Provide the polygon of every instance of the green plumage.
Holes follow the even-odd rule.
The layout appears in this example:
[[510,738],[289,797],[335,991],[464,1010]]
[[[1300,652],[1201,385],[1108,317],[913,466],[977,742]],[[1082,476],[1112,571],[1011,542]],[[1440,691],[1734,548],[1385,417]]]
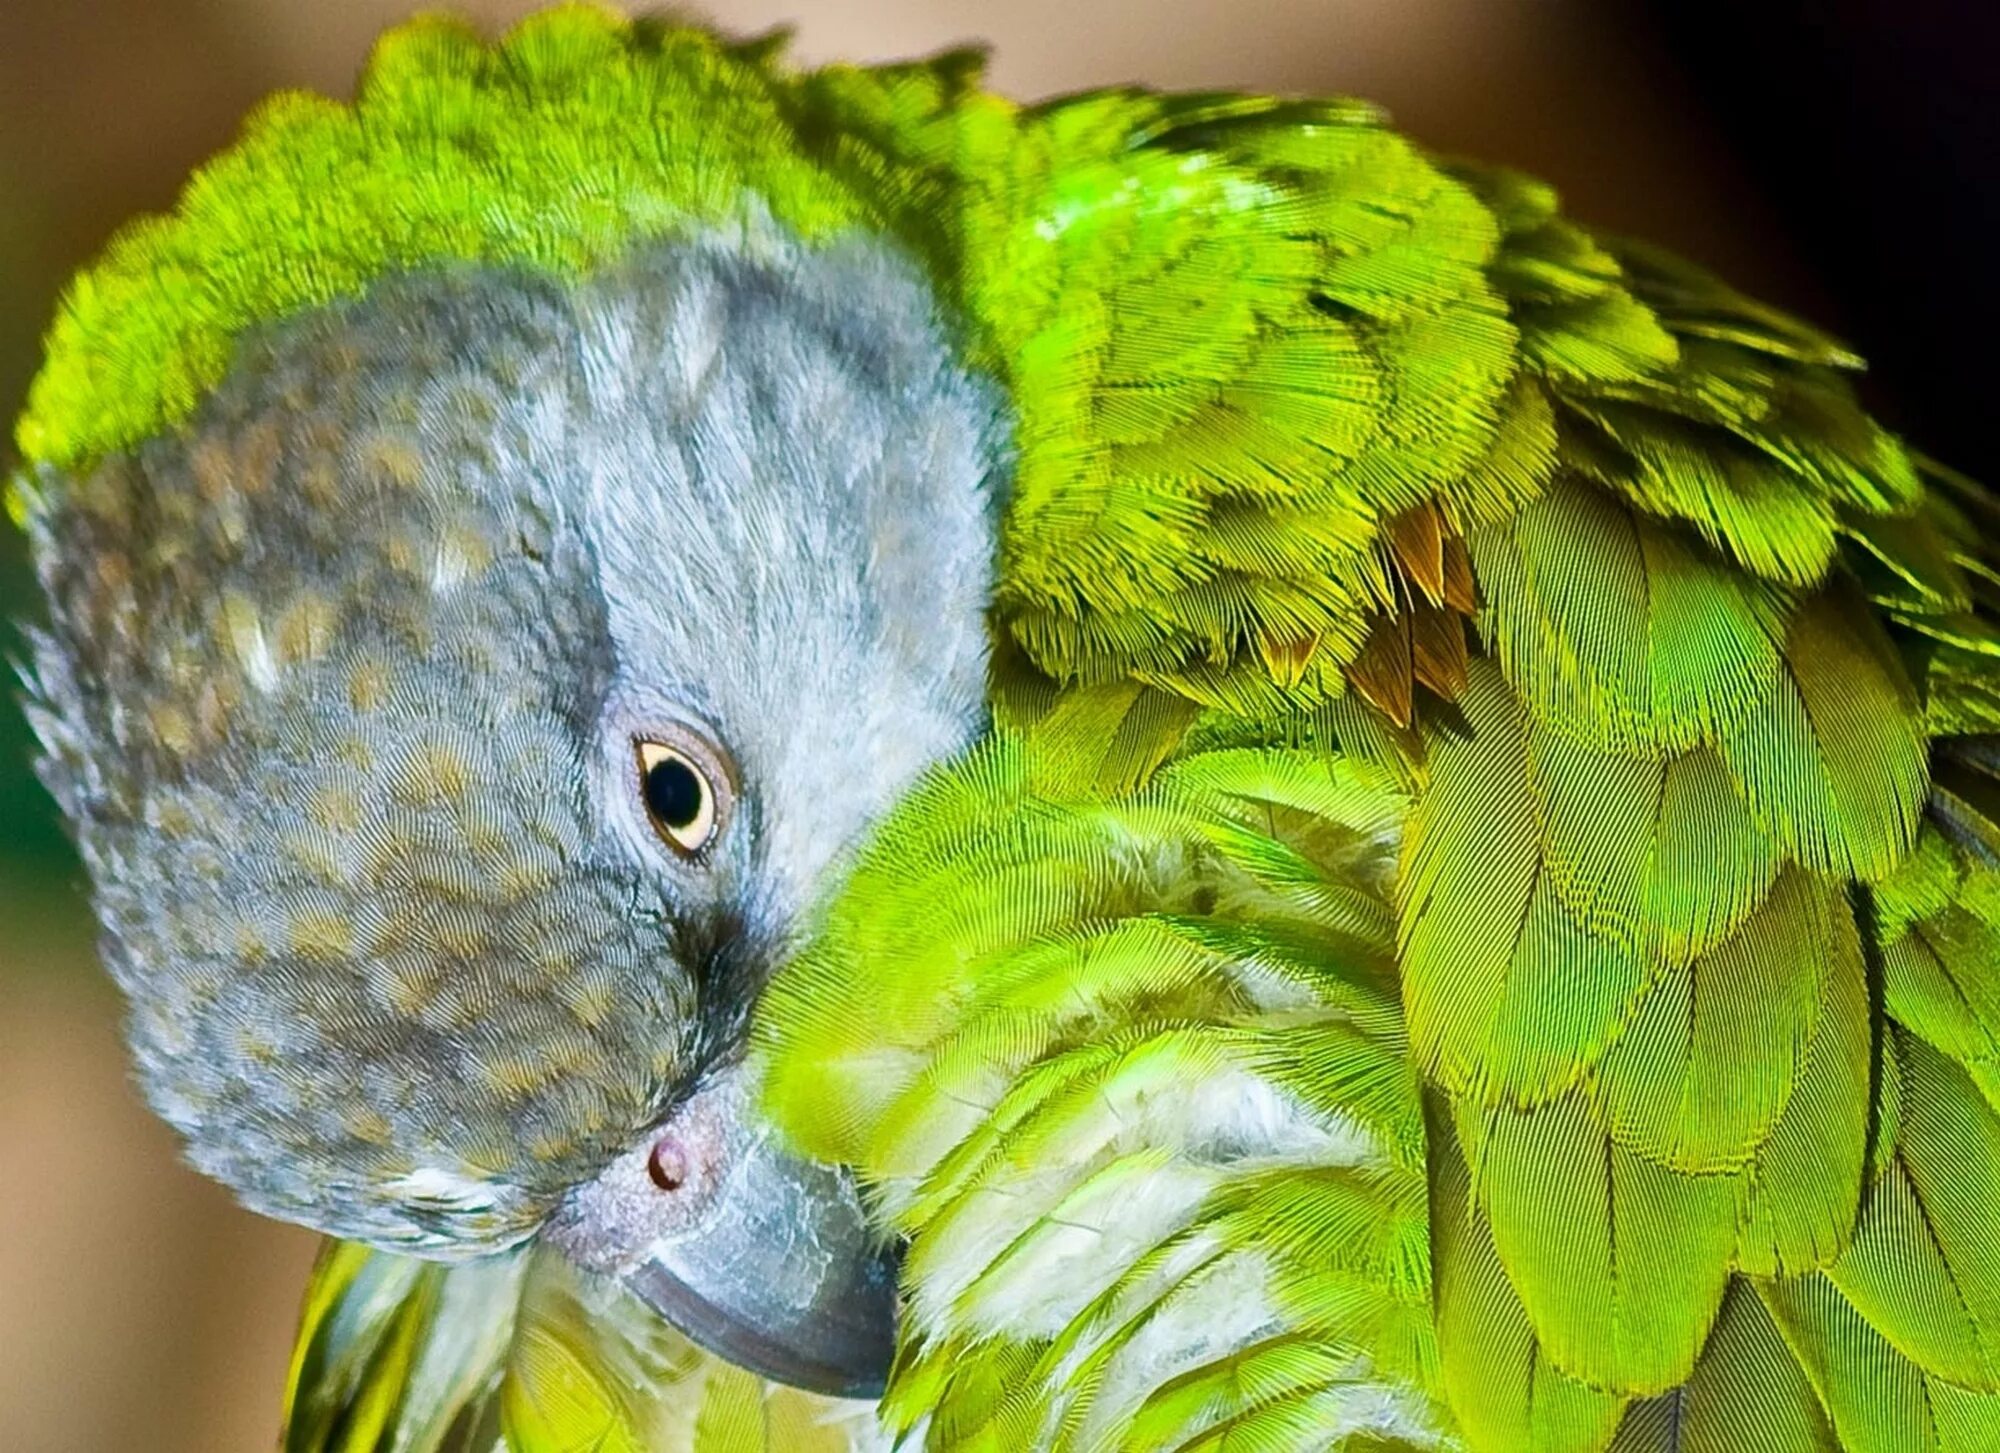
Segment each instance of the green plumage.
[[578,1272],[558,1255],[531,1249],[451,1268],[338,1242],[327,1244],[304,1305],[289,1383],[282,1453],[512,1453],[854,1453],[872,1446],[873,1424],[865,1409],[766,1382],[699,1349],[634,1299]]
[[[913,1332],[886,1411],[899,1426],[930,1417],[929,1446],[1281,1446],[1330,1421],[1380,1430],[1353,1405],[1370,1372],[1408,1383],[1415,1405],[1434,1374],[1421,1107],[1396,1008],[1383,834],[1406,806],[1386,771],[1309,750],[1226,748],[1184,756],[1135,795],[1113,798],[1068,779],[1060,735],[1003,736],[905,803],[862,860],[815,942],[766,996],[771,1104],[814,1152],[862,1164],[876,1183],[886,1221],[913,1240],[907,1268]],[[1275,1322],[1222,1356],[1157,1382],[1143,1375],[1145,1330],[1253,1274],[1269,1291]],[[1259,1080],[1300,1103],[1315,1129],[1280,1159],[1256,1153],[1238,1135],[1204,1126]],[[1054,1286],[1035,1335],[1020,1334],[1024,1300]]]
[[[1022,109],[979,90],[976,59],[793,73],[775,51],[563,9],[486,48],[458,28],[422,21],[386,39],[352,108],[284,98],[192,186],[177,215],[130,231],[71,293],[18,438],[31,463],[75,469],[183,421],[248,329],[407,268],[471,257],[577,275],[647,238],[699,230],[889,233],[924,263],[972,361],[1003,384],[1015,418],[1013,486],[998,540],[993,738],[898,805],[767,996],[759,1032],[771,1110],[805,1149],[864,1171],[886,1227],[910,1238],[906,1340],[884,1416],[941,1448],[1415,1448],[1454,1438],[1476,1453],[1766,1449],[1975,1450],[2000,1440],[2000,755],[2000,572],[1987,547],[2000,515],[1978,488],[1913,455],[1858,407],[1842,347],[1664,253],[1591,235],[1525,177],[1431,160],[1360,104],[1118,90]],[[401,1277],[358,1334],[309,1313],[293,1447],[328,1447],[326,1397],[357,1420],[402,1344],[450,1279],[331,1261],[318,1295],[355,1306],[357,1277]],[[1147,1374],[1146,1340],[1179,1317],[1227,1319],[1231,1287],[1250,1286],[1265,1317]],[[1263,1096],[1299,1122],[1285,1153],[1218,1123]],[[544,1442],[495,1380],[520,1448]]]

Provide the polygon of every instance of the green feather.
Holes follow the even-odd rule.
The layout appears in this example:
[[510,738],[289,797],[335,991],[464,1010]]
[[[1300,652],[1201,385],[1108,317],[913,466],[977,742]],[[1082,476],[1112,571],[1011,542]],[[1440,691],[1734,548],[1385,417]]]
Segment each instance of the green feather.
[[1755,1275],[1796,1275],[1831,1262],[1847,1245],[1856,1220],[1868,1158],[1871,1123],[1894,1122],[1891,1098],[1879,1081],[1872,1082],[1881,1026],[1871,1019],[1866,978],[1853,921],[1843,904],[1827,912],[1828,939],[1812,947],[1823,952],[1825,965],[1816,1028],[1780,1116],[1738,1185],[1739,1201],[1736,1266]]
[[1827,1273],[1834,1284],[1890,1343],[1925,1371],[1984,1392],[2000,1391],[2000,1239],[1993,1236],[1993,1207],[2000,1202],[2000,1120],[1957,1066],[1920,1041],[1905,1040],[1900,1048],[1903,1089],[1894,1163],[1872,1185],[1852,1247]]
[[[1022,458],[1004,539],[1000,615],[1035,665],[1059,681],[1135,676],[1206,703],[1258,711],[1339,692],[1338,666],[1359,653],[1369,613],[1390,591],[1370,551],[1381,516],[1434,498],[1472,515],[1506,509],[1540,482],[1518,445],[1505,468],[1476,470],[1499,439],[1519,433],[1505,402],[1515,336],[1481,270],[1493,247],[1493,223],[1473,198],[1361,111],[1318,106],[1308,130],[1284,107],[1230,109],[1123,92],[1076,107],[1103,124],[1079,129],[1064,107],[1042,120],[1047,146],[1107,148],[1065,157],[1049,186],[1089,195],[1089,206],[1066,209],[1058,239],[1037,202],[1025,216],[1062,255],[1040,265],[1053,282],[1027,304],[998,302],[1022,275],[1018,253],[975,305],[1012,339]],[[1258,658],[1270,643],[1304,643],[1308,666],[1277,681]]]
[[1609,1443],[1627,1399],[1588,1386],[1554,1365],[1540,1344],[1513,1283],[1494,1248],[1491,1229],[1474,1202],[1470,1179],[1449,1124],[1434,1126],[1430,1179],[1441,1386],[1470,1447],[1524,1453],[1594,1453]]
[[1887,954],[1898,948],[1910,928],[1944,913],[1954,905],[1966,884],[1966,866],[1959,851],[1933,821],[1922,824],[1913,850],[1893,874],[1872,886],[1872,900],[1877,937]]
[[1631,1406],[1609,1453],[1785,1453],[1840,1453],[1840,1447],[1812,1388],[1755,1294],[1740,1280],[1731,1284],[1694,1374],[1680,1389]]
[[2000,977],[1992,967],[2000,961],[2000,875],[1985,867],[1962,868],[1940,834],[1928,827],[1908,868],[1892,881],[1899,891],[1889,902],[1898,916],[1889,925],[1902,928],[1883,951],[1884,1006],[1895,1021],[1962,1066],[1990,1104],[2000,1109]]
[[1807,586],[1823,577],[1834,558],[1837,543],[1835,510],[1830,502],[1803,489],[1793,471],[1745,443],[1678,416],[1681,393],[1661,389],[1658,409],[1616,399],[1566,400],[1588,450],[1576,459],[1581,471],[1649,513],[1690,523],[1705,541],[1746,570],[1782,585]]
[[1683,965],[1735,934],[1762,901],[1780,871],[1775,843],[1753,820],[1715,753],[1705,746],[1669,759],[1621,754],[1582,744],[1559,726],[1531,726],[1527,734],[1530,780],[1537,797],[1548,878],[1567,909],[1593,933],[1668,964]]
[[1536,799],[1527,770],[1525,712],[1492,666],[1476,661],[1462,705],[1467,731],[1439,733],[1430,746],[1430,779],[1405,839],[1401,952],[1411,1042],[1421,1064],[1451,1089],[1494,1099],[1541,1099],[1579,1077],[1605,1048],[1647,980],[1646,965],[1636,953],[1589,932],[1564,906],[1544,865]]
[[282,1448],[294,1453],[489,1453],[498,1430],[493,1400],[512,1333],[524,1265],[515,1255],[455,1269],[329,1240],[323,1249],[306,1292],[286,1393]]
[[[1392,1377],[1411,1391],[1403,1416],[1420,1424],[1434,1367],[1420,1116],[1389,964],[1388,849],[1407,802],[1386,772],[1312,751],[1230,746],[1175,758],[1136,793],[1106,797],[1093,771],[1069,772],[1071,719],[1050,715],[1025,737],[1000,735],[919,787],[880,827],[805,953],[773,982],[759,1028],[768,1106],[797,1137],[848,1156],[872,1179],[886,1223],[909,1238],[905,1343],[885,1408],[898,1426],[926,1419],[928,1447],[1283,1446],[1329,1417],[1355,1418],[1357,1384]],[[1367,1132],[1363,1163],[1321,1162],[1308,1147],[1273,1161],[1234,1151],[1238,1133],[1200,1128],[1258,1084],[1341,1135]],[[1183,1321],[1229,1286],[1272,1307],[1271,1318],[1135,1385],[1149,1330]],[[827,1095],[827,1069],[865,1080],[864,1093]],[[1063,1287],[1061,1316],[1023,1309]],[[1120,1229],[1139,1206],[1153,1208],[1143,1237]],[[1381,1432],[1383,1403],[1353,1426]]]
[[1569,479],[1501,525],[1474,532],[1467,541],[1488,607],[1484,622],[1505,671],[1540,717],[1609,747],[1686,749],[1743,720],[1772,690],[1779,674],[1786,604],[1782,595],[1733,571],[1696,543],[1580,482]]
[[1914,695],[1879,626],[1836,594],[1821,594],[1800,607],[1787,634],[1779,684],[1756,711],[1722,734],[1717,746],[1755,814],[1806,867],[1874,880],[1891,872],[1911,846],[1928,779],[1925,746]]
[[1844,520],[1844,533],[1858,548],[1843,552],[1848,564],[1875,603],[1903,617],[1949,616],[1971,610],[1971,588],[1963,569],[1953,557],[1956,532],[1947,525],[1942,499],[1930,494],[1916,513],[1895,515],[1853,513]]
[[1758,1293],[1825,1408],[1843,1450],[1858,1453],[1970,1453],[1990,1447],[2000,1432],[2000,1398],[1969,1392],[1926,1374],[1895,1351],[1823,1274],[1783,1282],[1759,1284]]
[[1686,968],[1663,973],[1641,1002],[1631,1023],[1602,1061],[1598,1078],[1606,1123],[1619,1143],[1673,1169],[1698,1174],[1740,1169],[1769,1136],[1793,1093],[1823,1019],[1865,1005],[1862,961],[1850,918],[1829,887],[1795,870],[1786,874],[1740,931]]
[[1495,1248],[1552,1364],[1585,1382],[1645,1394],[1661,1392],[1688,1377],[1727,1283],[1736,1216],[1732,1177],[1681,1175],[1622,1148],[1609,1138],[1580,1094],[1528,1111],[1460,1111],[1458,1133],[1467,1146],[1475,1196],[1491,1223]]
[[576,1271],[560,1255],[531,1249],[452,1267],[329,1241],[309,1287],[289,1380],[282,1447],[289,1453],[495,1453],[736,1453],[850,1453],[874,1443],[871,1410],[764,1382],[697,1348],[627,1293]]

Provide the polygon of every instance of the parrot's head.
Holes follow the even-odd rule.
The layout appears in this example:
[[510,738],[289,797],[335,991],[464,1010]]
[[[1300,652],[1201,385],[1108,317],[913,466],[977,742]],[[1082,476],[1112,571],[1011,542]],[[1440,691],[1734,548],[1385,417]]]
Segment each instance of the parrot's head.
[[787,1154],[760,1120],[740,1064],[747,1013],[845,852],[918,773],[982,731],[994,500],[1008,450],[997,391],[957,363],[923,275],[866,239],[812,246],[748,235],[652,243],[580,281],[473,263],[414,269],[244,336],[225,377],[181,426],[73,473],[43,468],[25,511],[52,611],[29,671],[46,780],[78,830],[144,1089],[204,1169],[258,1210],[381,1247],[465,1259],[540,1236],[589,1270],[621,1278],[699,1341],[788,1382],[857,1392],[878,1380],[888,1350],[894,1284],[845,1176]]

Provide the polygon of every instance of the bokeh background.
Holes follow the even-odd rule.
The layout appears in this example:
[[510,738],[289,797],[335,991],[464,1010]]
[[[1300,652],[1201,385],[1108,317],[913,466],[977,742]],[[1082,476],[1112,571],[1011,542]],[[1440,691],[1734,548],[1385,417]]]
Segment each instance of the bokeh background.
[[[1845,334],[1876,362],[1867,388],[1889,420],[1955,465],[1996,480],[1993,416],[2000,369],[2000,295],[1990,275],[2000,223],[2000,93],[1990,75],[1995,35],[1977,0],[1162,0],[712,0],[690,11],[742,32],[794,24],[801,59],[887,59],[981,38],[993,44],[992,82],[1023,98],[1114,82],[1360,94],[1379,101],[1429,146],[1507,161],[1555,181],[1578,217],[1663,241]],[[26,730],[11,699],[0,705],[0,1446],[23,1453],[246,1453],[271,1447],[296,1294],[314,1247],[308,1234],[254,1219],[179,1164],[170,1135],[146,1115],[127,1082],[117,1040],[118,1004],[93,963],[86,903],[67,847],[27,767]],[[299,85],[345,96],[373,33],[411,8],[394,0],[0,0],[0,420],[15,415],[61,283],[130,214],[166,207],[190,166],[228,142],[242,113],[268,90]],[[0,521],[0,619],[30,619],[34,608],[20,540]],[[455,7],[494,27],[534,6],[525,0],[470,0]]]

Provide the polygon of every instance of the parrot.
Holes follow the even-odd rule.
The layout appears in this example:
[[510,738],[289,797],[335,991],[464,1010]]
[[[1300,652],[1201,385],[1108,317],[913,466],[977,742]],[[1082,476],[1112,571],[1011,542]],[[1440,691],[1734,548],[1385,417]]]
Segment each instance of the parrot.
[[45,601],[21,667],[41,775],[78,843],[140,1090],[203,1171],[256,1211],[323,1232],[287,1380],[285,1449],[479,1453],[1014,1449],[1545,1453],[1968,1453],[2000,1447],[2000,559],[2000,504],[1864,409],[1849,348],[1673,254],[1575,222],[1540,180],[1425,150],[1364,101],[1115,87],[1024,106],[987,90],[977,49],[887,65],[794,65],[785,43],[566,4],[493,37],[435,16],[387,32],[347,102],[279,94],[161,215],[131,225],[67,289],[17,428],[9,513],[27,535]]

